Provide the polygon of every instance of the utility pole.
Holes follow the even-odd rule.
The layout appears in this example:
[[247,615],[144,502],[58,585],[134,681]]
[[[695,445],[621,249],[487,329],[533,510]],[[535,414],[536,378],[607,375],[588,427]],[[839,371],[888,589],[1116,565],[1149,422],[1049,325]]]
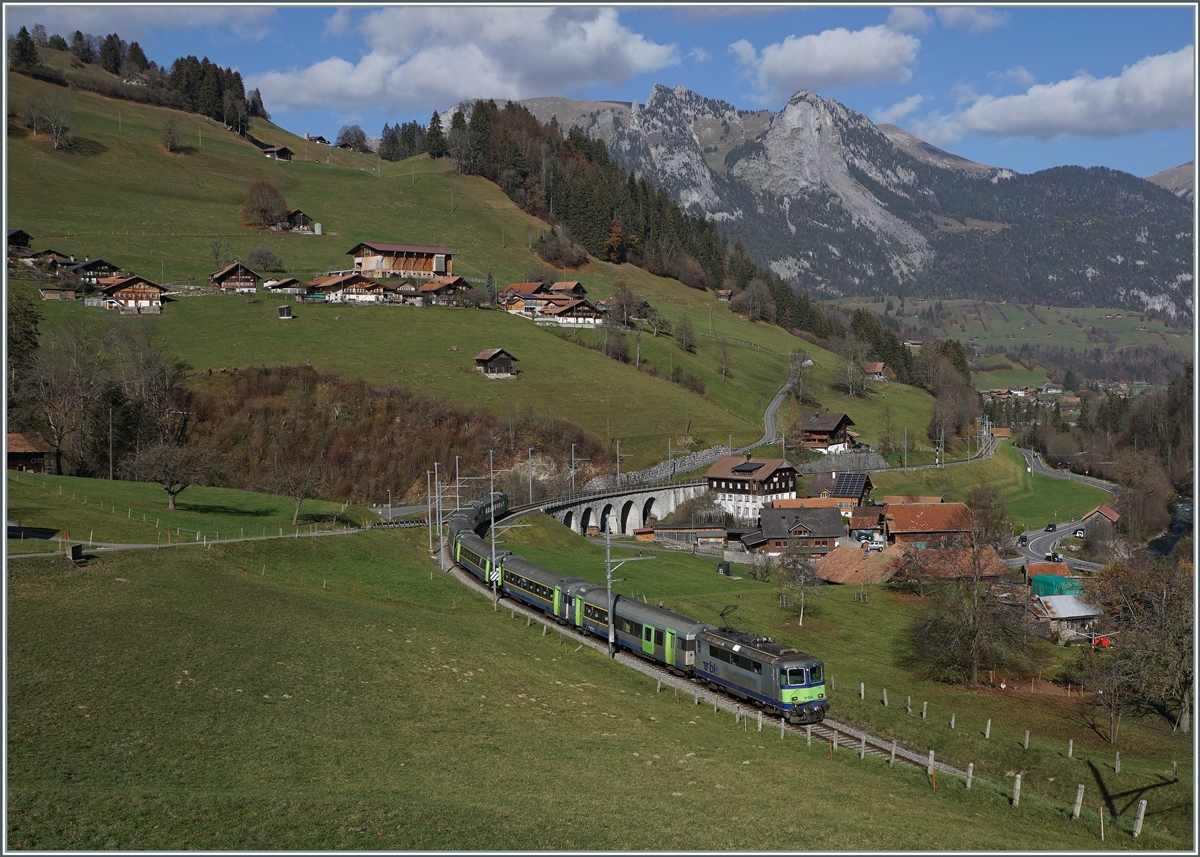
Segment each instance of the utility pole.
[[575,479],[576,461],[590,461],[590,458],[575,458],[575,444],[571,444],[571,491],[572,497],[575,492]]
[[612,591],[612,584],[617,581],[622,583],[623,579],[613,580],[612,573],[626,562],[641,560],[653,560],[654,556],[629,557],[619,562],[616,566],[612,566],[611,549],[611,527],[605,524],[606,538],[606,581],[608,628],[608,651],[610,658],[615,656],[615,629],[614,620],[615,606]]
[[617,471],[616,475],[618,488],[620,485],[620,461],[622,457],[629,457],[633,454],[626,454],[623,456],[620,452],[620,440],[616,440],[616,459]]
[[455,509],[456,511],[461,508],[460,501],[460,490],[459,467],[459,460],[460,456],[456,455],[455,458],[455,501]]
[[907,427],[904,427],[904,437],[903,460],[903,468],[906,472],[907,468]]
[[668,483],[673,482],[674,469],[671,442],[672,444],[671,438],[668,436],[668,461],[669,465],[668,478]]
[[494,489],[493,450],[489,449],[489,488],[490,522],[489,530],[491,549],[491,562],[489,574],[492,578],[493,599],[494,603],[499,601],[498,590],[498,573],[496,567],[495,528],[494,505],[492,496]]
[[113,481],[113,439],[112,435],[113,431],[112,422],[112,409],[110,405],[108,409],[109,413],[109,480]]
[[426,494],[427,502],[427,507],[426,511],[427,519],[427,526],[429,538],[429,549],[431,553],[433,549],[432,538],[433,531],[432,524],[433,520],[432,509],[431,478],[431,472],[427,470],[427,490]]

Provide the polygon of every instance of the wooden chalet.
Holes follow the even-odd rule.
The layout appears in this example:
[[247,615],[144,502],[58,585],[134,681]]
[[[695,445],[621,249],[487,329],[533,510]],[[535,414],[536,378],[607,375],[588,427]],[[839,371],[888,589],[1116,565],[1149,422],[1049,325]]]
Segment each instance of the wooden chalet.
[[508,313],[534,317],[541,315],[546,309],[565,306],[575,300],[566,296],[555,296],[544,293],[520,293],[508,295],[504,302],[504,308]]
[[884,506],[884,518],[887,542],[906,544],[924,548],[961,543],[970,533],[974,525],[974,517],[969,507],[962,503],[939,503],[935,504],[905,504]]
[[426,297],[419,287],[415,287],[410,283],[395,283],[383,282],[382,286],[385,303],[419,307],[423,306],[426,302]]
[[102,259],[86,259],[81,262],[76,262],[62,269],[62,273],[71,277],[81,284],[90,285],[98,285],[101,279],[109,279],[120,276],[122,272],[121,268]]
[[849,429],[854,423],[845,413],[816,412],[802,414],[792,427],[791,433],[795,442],[805,448],[824,453],[843,452],[851,448],[853,441]]
[[435,278],[421,285],[419,289],[426,303],[445,306],[461,302],[460,297],[470,290],[470,286],[463,277],[448,276]]
[[774,501],[795,497],[797,470],[784,459],[756,459],[749,456],[722,456],[710,467],[705,476],[709,490],[714,496],[718,505],[726,512],[741,520],[752,521],[758,518],[761,509]]
[[294,154],[287,146],[274,146],[263,149],[264,155],[268,158],[283,161],[291,161]]
[[153,313],[161,312],[162,295],[167,291],[166,287],[156,284],[141,276],[112,277],[99,280],[97,284],[101,297],[101,306],[107,309],[116,309],[122,312]]
[[557,295],[568,295],[577,298],[585,298],[587,293],[581,282],[577,281],[564,281],[551,284],[548,290],[550,294]]
[[575,299],[563,305],[543,307],[539,315],[547,319],[551,319],[557,324],[567,326],[574,326],[593,327],[603,321],[603,315],[594,306],[584,299]]
[[43,301],[48,301],[63,300],[72,301],[76,299],[76,287],[68,285],[58,285],[41,288],[40,293]]
[[243,293],[252,293],[257,291],[258,284],[262,277],[239,261],[234,261],[233,263],[210,275],[210,284],[212,288],[224,291],[231,291]]
[[475,356],[475,365],[477,370],[489,377],[511,377],[516,375],[518,371],[515,365],[519,360],[501,348],[493,348],[481,352]]
[[383,287],[380,283],[357,275],[352,275],[353,279],[344,286],[342,293],[342,300],[347,303],[383,303],[386,299]]
[[869,380],[876,381],[887,381],[886,370],[886,366],[884,362],[872,361],[863,364],[863,369]]
[[340,274],[318,277],[304,284],[303,293],[298,295],[298,303],[327,302],[336,303],[345,302],[347,289],[356,290],[354,294],[360,294],[369,289],[367,284],[376,285],[369,278],[357,273],[350,274]]
[[304,232],[311,231],[312,227],[312,220],[306,213],[298,209],[288,211],[281,225],[292,231],[299,231]]
[[32,240],[32,236],[21,229],[9,229],[7,232],[7,248],[9,255],[16,251],[27,251]]
[[309,136],[306,133],[306,138],[309,142],[320,143],[318,144],[330,145],[330,141],[325,138],[321,135]]
[[286,294],[301,294],[305,290],[303,285],[296,277],[289,277],[278,280],[268,280],[263,283],[264,287],[275,293]]
[[1106,504],[1101,504],[1082,517],[1081,522],[1087,538],[1098,538],[1102,540],[1109,540],[1113,537],[1115,525],[1121,516]]
[[7,469],[25,472],[44,473],[53,472],[53,467],[47,468],[46,455],[54,453],[55,448],[50,444],[37,432],[29,433],[8,433],[6,443]]
[[550,288],[545,283],[539,282],[524,282],[520,283],[511,284],[500,292],[501,299],[507,299],[517,295],[541,295],[548,294]]
[[846,523],[836,509],[762,509],[759,520],[759,530],[745,535],[742,540],[749,551],[774,555],[781,554],[790,549],[809,555],[824,555],[839,546],[846,537]]
[[732,295],[732,289],[720,289],[716,291],[717,300],[727,303],[731,301]]
[[452,276],[452,263],[453,251],[443,247],[395,244],[378,242],[362,242],[346,252],[354,257],[354,270],[364,276],[379,277],[398,277],[426,279]]

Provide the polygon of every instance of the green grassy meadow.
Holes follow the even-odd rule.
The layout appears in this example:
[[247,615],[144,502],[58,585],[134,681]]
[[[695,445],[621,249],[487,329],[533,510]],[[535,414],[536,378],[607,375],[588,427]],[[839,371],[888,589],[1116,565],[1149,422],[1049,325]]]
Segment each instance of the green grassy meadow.
[[1001,441],[996,453],[988,460],[946,468],[871,474],[876,496],[893,495],[944,496],[948,499],[964,499],[971,488],[980,485],[997,488],[1004,497],[1014,523],[1036,530],[1055,520],[1076,520],[1099,504],[1112,501],[1111,495],[1100,489],[1067,480],[1027,472],[1022,455],[1007,441]]
[[[1130,310],[1095,307],[1060,307],[1041,305],[1001,304],[968,300],[942,300],[943,310],[949,310],[936,329],[938,337],[1016,346],[1026,343],[1032,345],[1051,345],[1082,349],[1105,347],[1104,334],[1109,331],[1116,339],[1106,347],[1117,349],[1133,345],[1167,347],[1186,355],[1192,354],[1194,337]],[[881,315],[886,308],[887,299],[875,303],[855,297],[831,302],[848,312],[861,305]],[[932,301],[910,300],[905,303],[905,316],[912,316],[929,306]],[[891,298],[894,308],[899,306],[899,298]]]
[[[830,760],[827,746],[735,724],[732,716],[655,689],[654,681],[511,616],[434,569],[420,529],[107,555],[78,570],[58,558],[11,559],[8,578],[8,847],[15,849],[480,849],[637,850],[986,849],[1179,848],[1190,842],[1176,806],[1151,817],[1139,841],[1129,836],[1130,809],[1116,799],[1103,847],[1094,800],[1077,823],[1035,778],[1027,781],[1018,811],[1008,805],[1002,776],[968,790],[945,776],[934,793],[922,771],[842,750]],[[679,607],[744,598],[742,619],[754,626],[770,615],[771,586],[722,579],[682,560],[626,564],[631,587],[650,589],[633,575],[660,574],[660,588],[694,581]],[[862,662],[901,684],[882,651],[843,654],[833,631],[854,608],[835,592],[829,609],[806,624],[802,639],[830,662],[841,686]],[[547,540],[575,556],[598,550],[558,532]],[[1136,784],[1151,775],[1141,772],[1131,748],[1124,778]],[[834,697],[839,716],[850,714],[844,690]],[[1152,807],[1166,800],[1167,788],[1154,793]],[[896,619],[879,631],[885,642]]]

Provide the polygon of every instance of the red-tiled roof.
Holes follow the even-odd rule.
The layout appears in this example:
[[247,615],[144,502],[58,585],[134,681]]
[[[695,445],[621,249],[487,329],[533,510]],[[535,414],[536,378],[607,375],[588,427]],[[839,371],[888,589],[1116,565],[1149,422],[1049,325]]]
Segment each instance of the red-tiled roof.
[[420,288],[421,292],[435,292],[445,288],[459,284],[464,278],[456,276],[446,277],[434,278],[422,284]]
[[1102,504],[1097,507],[1086,514],[1082,519],[1085,520],[1098,513],[1102,515],[1110,521],[1114,523],[1119,519],[1120,515],[1106,504]]
[[943,498],[939,496],[900,496],[890,495],[882,498],[883,505],[902,504],[934,504],[943,502]]
[[792,508],[837,508],[839,503],[839,499],[832,497],[806,497],[804,498],[789,498],[777,499],[772,502],[773,507],[781,509]]
[[893,577],[903,561],[903,546],[893,545],[882,551],[868,551],[856,546],[842,545],[818,560],[815,570],[816,577],[829,583],[849,585],[885,583]]
[[1027,563],[1025,567],[1027,574],[1031,576],[1037,574],[1050,574],[1071,577],[1071,571],[1067,563],[1055,563],[1035,562],[1033,563]]
[[6,449],[10,453],[49,453],[54,451],[54,447],[50,444],[37,432],[29,433],[7,433]]
[[991,436],[997,438],[1006,438],[1011,437],[1011,429],[1008,427],[997,427],[992,429]]
[[[923,560],[928,577],[938,580],[950,580],[973,576],[975,570],[973,566],[975,561],[971,548],[937,548],[935,549],[918,549]],[[995,550],[988,545],[979,549],[978,561],[980,577],[987,578],[999,577],[1008,573],[1008,569]],[[897,578],[904,577],[904,566],[898,570]]]
[[893,534],[900,533],[933,533],[969,531],[973,526],[974,520],[972,511],[963,503],[938,503],[936,504],[902,504],[885,506],[885,513],[889,532]]

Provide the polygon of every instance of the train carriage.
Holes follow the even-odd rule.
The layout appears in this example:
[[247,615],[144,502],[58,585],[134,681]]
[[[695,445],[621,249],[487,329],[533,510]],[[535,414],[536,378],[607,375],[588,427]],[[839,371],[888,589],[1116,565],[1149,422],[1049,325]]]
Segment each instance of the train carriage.
[[695,665],[698,642],[701,632],[713,626],[663,608],[641,603],[632,599],[621,598],[616,601],[614,623],[617,640],[620,645],[640,655],[685,673],[690,673]]
[[772,640],[729,629],[703,631],[700,635],[700,649],[696,671],[703,679],[733,695],[756,703],[772,714],[784,716],[794,723],[812,723],[822,721],[829,706],[825,691],[823,663],[814,656],[791,647],[784,646]]
[[[455,542],[454,559],[481,581],[489,585],[498,581],[493,571],[492,560],[492,548],[491,543],[469,531],[459,535]],[[497,549],[495,553],[497,567],[501,565],[504,559],[511,555],[510,551]]]
[[567,576],[535,564],[518,555],[509,555],[501,564],[501,588],[509,596],[565,621],[569,621],[568,611],[570,603],[567,592],[571,587],[586,583],[582,578]]

